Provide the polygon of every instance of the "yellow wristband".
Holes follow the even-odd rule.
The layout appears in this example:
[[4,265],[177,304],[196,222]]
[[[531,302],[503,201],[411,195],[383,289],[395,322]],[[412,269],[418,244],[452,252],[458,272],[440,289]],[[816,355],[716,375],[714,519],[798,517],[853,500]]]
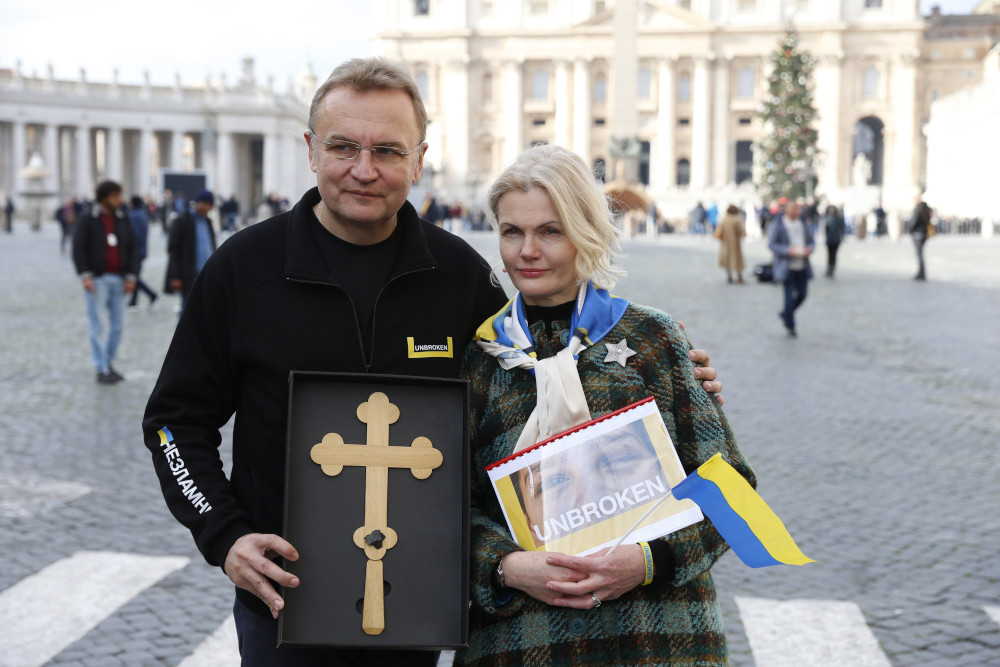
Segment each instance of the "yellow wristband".
[[648,542],[639,542],[638,544],[642,549],[645,562],[645,579],[642,584],[644,586],[652,583],[654,576],[654,568],[652,554]]

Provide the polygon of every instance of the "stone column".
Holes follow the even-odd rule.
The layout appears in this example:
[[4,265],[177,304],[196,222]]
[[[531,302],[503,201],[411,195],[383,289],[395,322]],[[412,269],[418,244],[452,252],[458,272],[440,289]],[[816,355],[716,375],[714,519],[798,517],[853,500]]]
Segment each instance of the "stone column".
[[77,145],[76,156],[76,196],[94,197],[93,186],[92,164],[93,158],[91,140],[91,127],[84,125],[79,125],[76,129],[76,141]]
[[729,104],[730,96],[730,73],[732,60],[729,56],[715,59],[714,76],[715,82],[714,101],[715,99],[712,138],[712,158],[711,183],[717,187],[724,187],[733,178],[730,169],[734,149],[730,144],[729,136],[730,116]]
[[233,168],[234,163],[233,154],[233,140],[232,133],[225,131],[217,131],[216,160],[216,194],[227,199],[236,192],[235,187]]
[[918,144],[919,140],[915,105],[906,102],[916,99],[917,76],[916,62],[920,52],[901,53],[893,64],[893,72],[889,79],[892,90],[895,112],[892,125],[894,131],[890,140],[886,144],[887,168],[883,176],[883,181],[888,187],[884,187],[883,206],[887,209],[892,208],[904,210],[911,205],[918,192],[914,147]]
[[659,61],[657,131],[651,158],[651,184],[660,188],[670,188],[676,185],[676,163],[675,142],[676,114],[676,97],[674,68],[676,56]]
[[138,195],[142,196],[151,194],[154,189],[152,175],[152,149],[154,138],[153,132],[148,126],[140,129],[138,154],[137,159],[137,186],[139,189]]
[[27,145],[26,124],[20,120],[13,120],[12,125],[12,171],[16,180],[16,175],[18,171],[26,166],[30,157],[27,153]]
[[123,178],[123,155],[122,132],[121,127],[112,127],[107,129],[107,140],[105,164],[106,166],[106,178],[121,183]]
[[502,105],[503,128],[504,132],[503,154],[503,166],[510,164],[523,150],[523,100],[524,94],[523,85],[523,60],[510,60],[503,63],[502,85],[501,94],[503,98]]
[[44,130],[43,158],[45,166],[53,176],[52,180],[55,186],[57,195],[61,197],[62,193],[59,190],[61,167],[59,157],[59,139],[58,126],[53,123],[49,123]]
[[[611,75],[612,95],[611,103],[612,115],[611,121],[612,135],[620,138],[633,137],[637,134],[639,113],[637,107],[638,89],[638,72],[639,64],[636,28],[638,17],[637,0],[617,0],[615,4],[613,29],[615,41]],[[635,160],[626,158],[627,163]]]
[[454,101],[442,105],[444,116],[444,126],[447,130],[443,137],[445,141],[443,154],[447,181],[446,186],[449,196],[465,198],[465,179],[469,173],[470,155],[470,82],[471,70],[469,60],[456,58],[446,62],[441,73],[443,81],[442,92],[442,99]]
[[168,167],[175,170],[183,169],[183,157],[182,152],[184,133],[177,131],[170,132],[170,155]]
[[851,137],[841,137],[839,127],[841,96],[841,79],[844,54],[840,51],[819,57],[815,73],[815,95],[816,109],[822,110],[817,126],[817,149],[823,155],[818,172],[819,182],[822,190],[829,194],[839,193],[847,186],[848,182],[841,182],[841,148],[850,145]]
[[567,148],[571,148],[572,126],[571,110],[574,108],[570,90],[571,72],[571,63],[567,60],[560,59],[555,62],[556,71],[555,84],[555,131],[554,140],[557,145]]
[[278,191],[278,170],[281,159],[281,153],[279,143],[279,135],[274,132],[269,132],[263,136],[263,176],[262,181],[263,195],[265,198],[270,194]]
[[703,190],[709,185],[711,172],[710,155],[711,119],[711,70],[709,66],[715,55],[710,53],[708,57],[696,57],[693,81],[692,128],[693,132],[692,145],[690,189],[696,191]]
[[592,97],[590,71],[590,64],[588,60],[580,58],[575,60],[573,64],[573,107],[572,150],[581,156],[589,166],[591,162],[591,105]]

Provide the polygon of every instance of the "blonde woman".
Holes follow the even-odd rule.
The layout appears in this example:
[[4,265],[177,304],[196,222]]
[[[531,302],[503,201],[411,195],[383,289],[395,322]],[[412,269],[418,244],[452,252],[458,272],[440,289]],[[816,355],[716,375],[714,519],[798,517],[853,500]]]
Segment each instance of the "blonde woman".
[[[649,543],[624,545],[607,555],[606,550],[589,557],[521,549],[511,537],[484,467],[555,433],[653,395],[685,469],[690,472],[718,451],[753,484],[755,476],[741,452],[719,405],[694,377],[688,340],[679,325],[662,311],[629,302],[608,292],[623,271],[614,264],[618,238],[605,197],[582,159],[565,149],[547,145],[530,148],[493,183],[487,198],[488,213],[499,228],[502,263],[518,292],[502,310],[483,323],[463,359],[463,375],[471,380],[470,427],[473,467],[470,637],[468,647],[456,653],[457,665],[728,664],[726,641],[710,568],[728,547],[708,519]],[[544,399],[546,418],[540,419],[536,406]],[[646,569],[647,552],[655,567]]]

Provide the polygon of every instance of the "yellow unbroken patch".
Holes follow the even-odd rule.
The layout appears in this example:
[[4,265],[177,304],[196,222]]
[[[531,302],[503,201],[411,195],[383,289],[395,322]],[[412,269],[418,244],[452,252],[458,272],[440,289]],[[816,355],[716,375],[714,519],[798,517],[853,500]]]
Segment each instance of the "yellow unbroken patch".
[[416,344],[413,337],[407,337],[408,358],[454,358],[452,337],[447,337],[446,343]]

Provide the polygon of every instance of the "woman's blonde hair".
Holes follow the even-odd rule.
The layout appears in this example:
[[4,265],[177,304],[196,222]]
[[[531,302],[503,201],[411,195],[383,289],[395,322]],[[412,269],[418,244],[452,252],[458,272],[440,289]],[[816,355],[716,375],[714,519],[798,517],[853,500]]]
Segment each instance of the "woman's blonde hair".
[[497,210],[500,197],[513,190],[527,192],[536,187],[545,190],[550,198],[569,240],[577,250],[576,269],[578,279],[594,281],[595,286],[610,289],[625,271],[612,263],[619,254],[619,235],[608,200],[590,170],[578,155],[560,146],[544,144],[534,146],[521,154],[492,184],[487,195],[487,213],[494,225],[498,225]]

